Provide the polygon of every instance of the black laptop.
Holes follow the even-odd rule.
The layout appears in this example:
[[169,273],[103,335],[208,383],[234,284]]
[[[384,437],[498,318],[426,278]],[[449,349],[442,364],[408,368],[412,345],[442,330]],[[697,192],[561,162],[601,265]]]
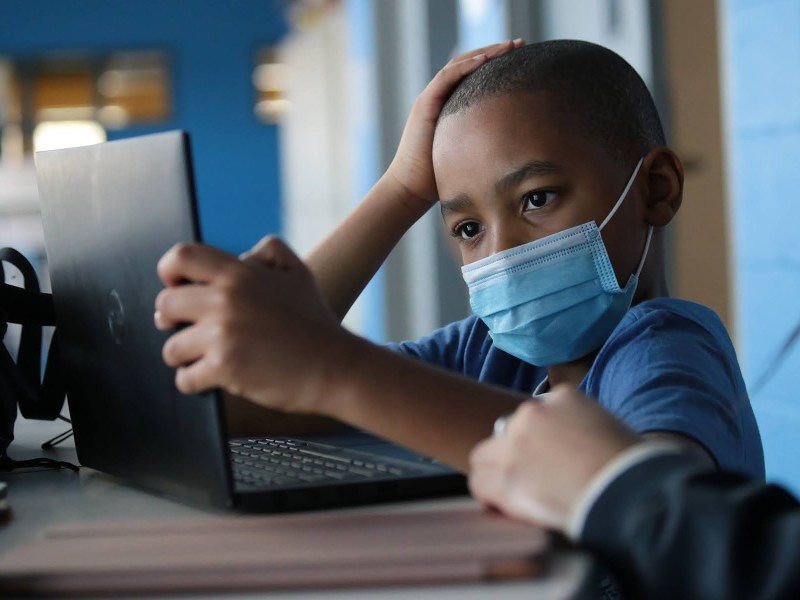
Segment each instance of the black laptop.
[[37,153],[35,158],[47,253],[60,340],[60,354],[67,372],[67,394],[79,462],[159,493],[194,503],[263,511],[294,510],[465,492],[465,478],[448,467],[349,427],[327,434],[297,434],[228,439],[221,394],[216,391],[195,395],[180,394],[174,385],[174,370],[162,363],[161,350],[168,335],[153,326],[154,300],[161,288],[155,265],[166,250],[179,241],[200,240],[188,135],[175,131],[82,147]]

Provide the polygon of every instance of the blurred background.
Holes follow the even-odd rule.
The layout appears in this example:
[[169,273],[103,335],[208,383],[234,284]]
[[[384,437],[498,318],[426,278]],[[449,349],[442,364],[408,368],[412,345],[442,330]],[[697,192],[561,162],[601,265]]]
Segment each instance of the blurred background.
[[[374,183],[391,160],[410,106],[431,76],[455,53],[503,39],[579,38],[602,43],[621,54],[641,73],[657,100],[671,144],[687,167],[684,203],[669,236],[669,277],[674,295],[707,304],[720,314],[733,336],[763,436],[769,477],[800,491],[800,392],[800,348],[779,351],[800,320],[800,205],[796,193],[800,167],[800,0],[115,0],[1,0],[0,5],[0,244],[21,249],[47,277],[32,152],[179,128],[188,130],[192,138],[202,231],[207,242],[240,253],[268,233],[282,233],[301,254],[311,249]],[[464,285],[436,211],[432,211],[406,237],[346,319],[346,325],[378,342],[417,337],[469,313]]]

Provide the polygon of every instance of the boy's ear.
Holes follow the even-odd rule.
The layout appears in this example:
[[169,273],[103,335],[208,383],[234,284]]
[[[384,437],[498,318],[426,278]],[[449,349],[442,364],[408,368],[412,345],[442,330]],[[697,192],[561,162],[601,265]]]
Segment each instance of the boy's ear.
[[673,218],[681,206],[684,180],[684,173],[681,161],[673,151],[665,147],[659,147],[651,150],[645,157],[642,167],[646,175],[645,218],[648,223],[656,227],[666,226]]

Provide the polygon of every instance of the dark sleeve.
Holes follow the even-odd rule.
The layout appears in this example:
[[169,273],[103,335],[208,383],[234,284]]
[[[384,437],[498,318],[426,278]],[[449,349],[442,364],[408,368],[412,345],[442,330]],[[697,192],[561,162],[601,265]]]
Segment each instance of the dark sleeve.
[[658,456],[637,464],[611,483],[592,506],[580,537],[581,544],[591,550],[611,569],[632,598],[709,598],[732,599],[800,598],[800,503],[779,486],[760,484],[739,475],[710,470],[705,462],[689,455],[675,454]]

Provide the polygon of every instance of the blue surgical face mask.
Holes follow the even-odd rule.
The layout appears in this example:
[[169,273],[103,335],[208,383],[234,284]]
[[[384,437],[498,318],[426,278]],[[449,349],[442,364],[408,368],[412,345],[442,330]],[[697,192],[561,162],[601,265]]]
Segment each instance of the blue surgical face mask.
[[620,288],[600,233],[625,199],[642,163],[641,158],[616,204],[599,227],[593,221],[493,255],[462,267],[462,274],[468,286],[472,310],[487,326],[496,347],[528,363],[539,366],[548,366],[572,361],[587,355],[602,345],[630,307],[648,251],[653,228],[649,226],[645,247],[636,272],[631,275],[625,287]]

